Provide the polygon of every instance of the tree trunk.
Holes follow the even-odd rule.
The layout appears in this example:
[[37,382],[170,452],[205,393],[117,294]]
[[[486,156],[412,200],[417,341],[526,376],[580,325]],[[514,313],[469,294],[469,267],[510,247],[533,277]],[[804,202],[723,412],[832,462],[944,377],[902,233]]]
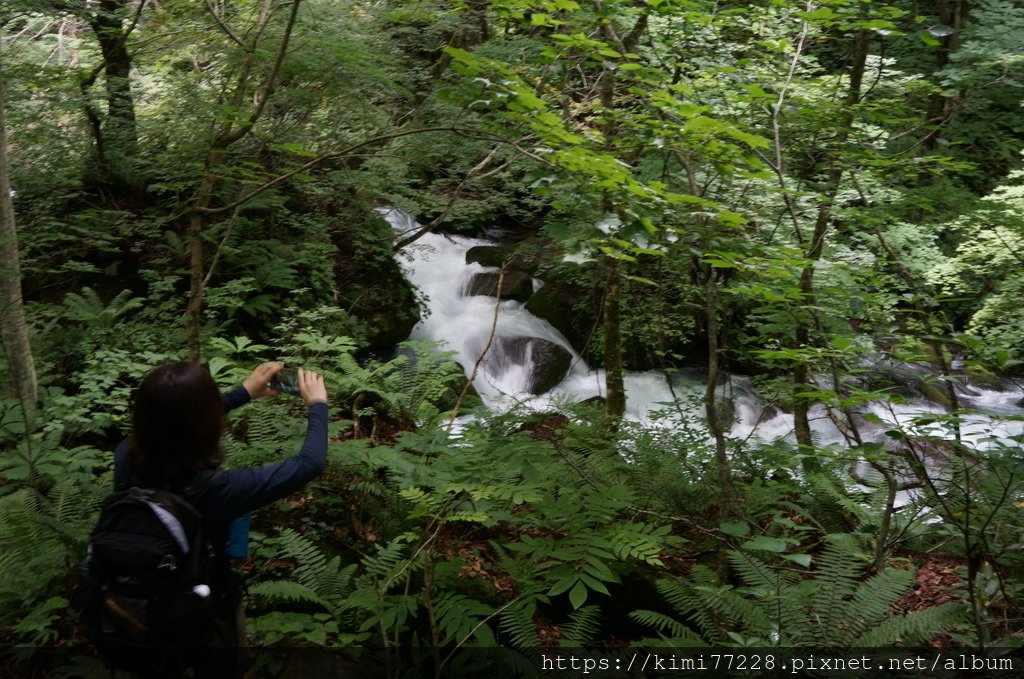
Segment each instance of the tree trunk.
[[[965,0],[937,0],[936,9],[940,25],[952,28],[953,32],[949,35],[937,38],[941,46],[935,53],[934,74],[949,66],[951,56],[959,49],[960,35],[968,9]],[[934,152],[938,144],[944,122],[947,122],[953,112],[956,100],[938,91],[930,96],[926,119],[930,125],[934,125],[934,129],[928,132],[921,144],[922,153]]]
[[[717,320],[717,290],[714,269],[710,266],[704,266],[705,298],[705,320],[707,332],[708,354],[707,384],[704,399],[706,418],[715,442],[715,455],[720,487],[719,523],[728,521],[731,515],[732,495],[731,470],[728,458],[724,428],[718,407],[717,394],[717,386],[720,374],[719,347],[719,334]],[[728,576],[727,546],[723,541],[719,546],[717,570],[720,582],[724,584]]]
[[[230,117],[224,120],[211,141],[204,164],[203,175],[194,201],[188,213],[187,232],[189,246],[190,292],[186,315],[188,342],[188,353],[190,360],[199,362],[201,352],[200,337],[202,302],[208,273],[205,269],[205,250],[203,239],[207,224],[207,210],[211,207],[217,182],[217,169],[223,161],[229,146],[249,134],[264,112],[266,105],[276,88],[278,75],[287,52],[301,0],[291,0],[284,32],[277,47],[271,67],[263,82],[252,92],[256,66],[255,62],[264,32],[274,12],[273,0],[263,0],[258,18],[249,32],[251,36],[246,49],[247,55],[239,71],[229,103],[235,111],[241,111],[244,101],[251,97],[252,103],[248,116]],[[213,8],[208,5],[207,9],[212,12]]]
[[0,80],[0,333],[2,337],[14,394],[20,400],[27,416],[35,410],[37,399],[37,387],[35,367],[29,339],[27,320],[23,304],[20,271],[17,232],[9,176],[4,108],[4,85]]
[[[616,430],[625,412],[626,402],[623,374],[619,296],[621,285],[620,262],[607,254],[604,258],[606,276],[603,310],[604,364],[606,375],[605,427],[611,431]],[[605,66],[599,77],[599,95],[602,106],[610,110],[615,107],[615,71]],[[630,51],[619,35],[613,23],[609,21],[601,25],[602,34],[624,53]],[[616,125],[610,122],[600,126],[606,146],[610,148],[616,133]],[[646,16],[643,16],[635,25],[629,36],[630,40],[638,40],[646,27]],[[603,200],[605,211],[612,211],[612,206],[606,193]],[[600,12],[604,11],[600,2],[595,2],[594,7]],[[625,223],[624,214],[618,217]]]
[[106,88],[107,112],[97,144],[101,152],[103,181],[116,190],[126,189],[131,193],[137,193],[143,184],[133,164],[137,154],[137,130],[130,76],[132,60],[127,48],[127,40],[130,29],[125,28],[121,14],[125,7],[125,0],[102,0],[96,13],[88,17],[88,22],[96,36],[103,56]]
[[603,360],[606,376],[605,424],[607,428],[614,430],[625,413],[625,393],[624,389],[619,298],[621,284],[618,259],[605,255],[605,271],[606,275],[603,311],[603,331],[604,343]]
[[205,263],[205,246],[202,239],[206,229],[207,216],[200,210],[210,207],[216,180],[214,170],[222,162],[225,152],[224,148],[216,146],[211,149],[207,158],[205,170],[187,226],[187,235],[189,247],[190,294],[186,314],[188,353],[190,361],[199,362],[201,350],[200,334],[202,301],[204,296],[206,272]]
[[[812,235],[804,258],[809,261],[802,271],[799,284],[800,302],[813,315],[818,313],[815,309],[817,302],[813,283],[815,266],[822,254],[828,230],[831,223],[831,213],[843,174],[843,166],[837,161],[829,171],[823,198],[819,206]],[[844,109],[834,143],[835,149],[841,149],[849,138],[854,118],[854,107],[860,102],[860,95],[870,40],[869,30],[862,29],[856,33],[851,50],[850,82],[844,102]],[[806,454],[812,450],[811,431],[808,414],[810,401],[806,398],[797,396],[794,400],[794,429],[798,446]],[[794,332],[795,349],[805,349],[811,346],[810,329],[811,323],[799,313]],[[810,385],[809,365],[801,360],[794,368],[793,379],[796,392],[806,390]],[[819,466],[815,460],[809,458],[804,460],[804,469],[810,471]],[[866,6],[862,3],[862,14],[866,15]]]

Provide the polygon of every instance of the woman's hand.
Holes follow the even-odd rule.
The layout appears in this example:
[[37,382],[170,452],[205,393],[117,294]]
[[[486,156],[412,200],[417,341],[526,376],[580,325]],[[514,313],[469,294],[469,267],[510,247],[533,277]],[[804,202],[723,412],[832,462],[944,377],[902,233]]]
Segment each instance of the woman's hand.
[[277,396],[279,392],[268,387],[268,383],[273,377],[276,374],[284,368],[284,364],[277,362],[268,362],[262,364],[253,370],[249,377],[244,380],[243,386],[249,394],[251,399],[267,396]]
[[297,372],[300,394],[304,402],[307,407],[317,402],[327,403],[327,393],[323,377],[314,372],[304,370],[300,368]]

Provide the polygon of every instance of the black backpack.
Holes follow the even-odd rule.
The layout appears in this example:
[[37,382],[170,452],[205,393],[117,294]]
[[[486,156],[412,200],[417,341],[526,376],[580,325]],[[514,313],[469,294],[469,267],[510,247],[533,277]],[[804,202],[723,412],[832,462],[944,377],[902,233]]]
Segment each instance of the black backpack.
[[205,647],[211,640],[214,620],[232,606],[225,573],[227,565],[219,563],[210,544],[203,538],[200,513],[193,506],[207,490],[224,483],[223,471],[206,471],[180,493],[169,490],[133,487],[110,494],[103,503],[82,570],[79,598],[90,640],[113,666],[155,676],[178,676],[188,664],[188,650]]

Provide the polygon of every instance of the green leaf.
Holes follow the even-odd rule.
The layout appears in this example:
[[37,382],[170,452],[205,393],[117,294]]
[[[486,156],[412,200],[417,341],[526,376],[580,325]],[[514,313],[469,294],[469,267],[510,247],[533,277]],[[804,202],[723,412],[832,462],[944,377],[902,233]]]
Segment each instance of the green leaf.
[[811,556],[808,554],[782,554],[782,558],[793,562],[805,567],[810,567],[811,563]]
[[579,580],[569,593],[570,603],[573,605],[574,609],[578,609],[586,602],[588,591],[582,580]]
[[831,338],[831,343],[835,348],[840,350],[845,349],[853,344],[853,342],[850,338],[839,335],[836,335]]
[[802,18],[806,20],[812,20],[829,19],[834,17],[835,13],[831,8],[825,7],[820,7],[812,11],[796,13]]
[[720,524],[720,530],[728,535],[739,537],[747,536],[750,532],[750,526],[745,522],[724,522]]
[[788,545],[788,540],[761,535],[753,539],[742,544],[742,547],[746,549],[759,550],[780,553],[785,551]]

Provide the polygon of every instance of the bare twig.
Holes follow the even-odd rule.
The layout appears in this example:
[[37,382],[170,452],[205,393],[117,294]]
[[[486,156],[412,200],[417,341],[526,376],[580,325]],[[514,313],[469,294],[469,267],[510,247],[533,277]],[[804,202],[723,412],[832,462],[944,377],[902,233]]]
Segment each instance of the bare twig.
[[230,29],[217,13],[214,7],[210,4],[209,0],[206,0],[206,7],[209,13],[220,28],[228,37],[245,51],[250,51],[243,41]]
[[494,147],[488,155],[478,164],[469,170],[453,191],[450,199],[442,212],[429,223],[416,230],[409,236],[407,231],[401,235],[401,239],[393,246],[396,251],[405,247],[431,231],[443,222],[454,207],[461,191],[471,181],[483,179],[494,174],[508,166],[511,161],[507,161],[487,172],[476,176],[473,176],[487,165],[501,147],[499,145]]
[[476,359],[472,372],[466,381],[454,407],[446,428],[447,433],[451,431],[459,411],[466,396],[477,375],[480,365],[491,347],[495,337],[501,302],[501,293],[506,270],[510,262],[506,259],[502,264],[499,274],[495,296],[496,297],[492,324],[488,339],[482,351]]
[[314,168],[326,161],[350,155],[354,151],[367,146],[398,138],[421,133],[445,131],[459,133],[481,139],[487,139],[505,144],[534,159],[549,164],[543,159],[522,149],[515,141],[492,135],[480,134],[471,129],[445,126],[418,128],[380,135],[349,146],[341,150],[327,152],[310,160],[306,163],[275,178],[253,189],[235,201],[227,205],[216,207],[193,207],[191,211],[207,214],[217,214],[230,211],[269,189],[274,187],[294,176]]
[[220,257],[232,233],[233,229],[241,208],[237,207],[233,212],[228,222],[225,233],[220,242],[213,256],[208,270],[202,282],[202,287],[205,289],[208,285],[216,268]]

